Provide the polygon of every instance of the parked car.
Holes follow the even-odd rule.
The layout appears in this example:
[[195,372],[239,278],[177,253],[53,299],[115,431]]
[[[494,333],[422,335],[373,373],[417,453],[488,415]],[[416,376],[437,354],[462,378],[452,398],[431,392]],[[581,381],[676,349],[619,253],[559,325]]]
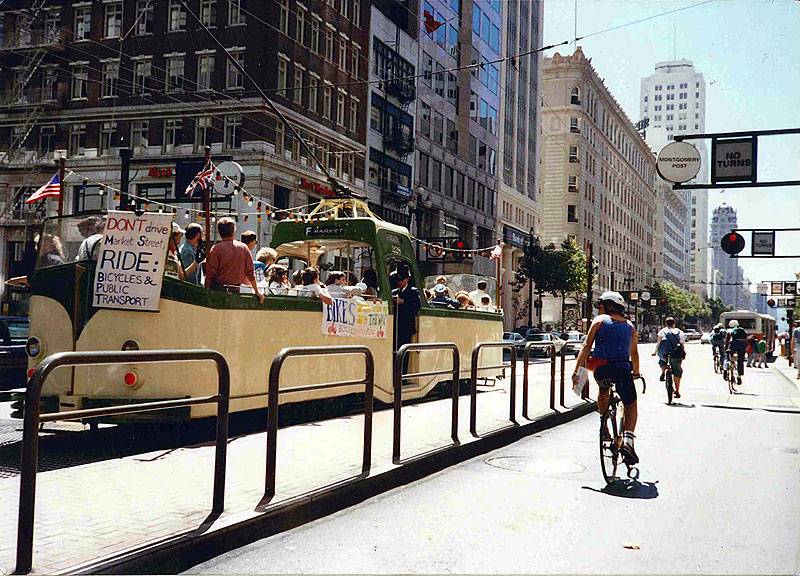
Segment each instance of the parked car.
[[508,342],[513,343],[516,350],[517,358],[521,358],[524,351],[524,347],[526,342],[524,337],[520,334],[516,332],[503,332],[503,340]]
[[[526,342],[535,342],[545,344],[554,344],[557,353],[561,353],[566,341],[551,333],[546,333],[530,330],[529,330],[525,338]],[[534,346],[531,351],[531,356],[536,356],[547,357],[549,354],[548,348],[544,346]]]
[[586,336],[580,332],[576,331],[571,331],[564,334],[566,337],[565,354],[571,354],[575,357],[579,356],[586,338]]
[[689,330],[684,331],[685,336],[687,341],[696,340],[700,340],[702,335],[698,331],[693,329],[689,329]]
[[711,343],[711,339],[712,333],[710,332],[704,332],[701,337],[700,339],[700,343],[703,344],[709,344]]
[[17,388],[23,388],[26,384],[27,356],[25,349],[25,344],[28,338],[29,324],[28,318],[20,317],[0,316],[0,390],[7,390]]

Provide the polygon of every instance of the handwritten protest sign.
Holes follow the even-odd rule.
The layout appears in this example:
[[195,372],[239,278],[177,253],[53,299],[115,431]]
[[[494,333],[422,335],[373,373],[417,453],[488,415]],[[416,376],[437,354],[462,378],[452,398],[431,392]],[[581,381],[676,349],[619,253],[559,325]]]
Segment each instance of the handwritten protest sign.
[[384,301],[372,301],[355,298],[334,298],[330,305],[323,303],[322,318],[322,333],[334,336],[346,336],[381,339],[386,338],[388,311],[388,303]]
[[138,311],[157,311],[158,309],[172,216],[168,214],[146,213],[138,217],[134,212],[121,212],[111,211],[108,215],[98,257],[94,281],[93,306],[100,308],[111,308]]

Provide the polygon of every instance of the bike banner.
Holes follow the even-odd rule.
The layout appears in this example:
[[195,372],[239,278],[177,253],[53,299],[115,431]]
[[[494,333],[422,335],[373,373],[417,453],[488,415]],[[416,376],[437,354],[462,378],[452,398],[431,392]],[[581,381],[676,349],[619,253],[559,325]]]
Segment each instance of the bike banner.
[[372,301],[359,298],[334,298],[331,304],[323,304],[321,330],[323,334],[334,336],[343,336],[382,339],[386,338],[388,317],[388,301]]

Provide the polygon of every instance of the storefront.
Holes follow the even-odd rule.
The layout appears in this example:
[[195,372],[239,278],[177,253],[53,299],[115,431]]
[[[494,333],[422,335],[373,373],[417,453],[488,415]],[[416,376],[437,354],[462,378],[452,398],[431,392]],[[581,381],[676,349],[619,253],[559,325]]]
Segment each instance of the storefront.
[[[527,326],[529,322],[528,301],[529,292],[527,288],[527,284],[518,286],[515,283],[516,273],[526,245],[530,240],[530,234],[510,226],[504,225],[503,229],[502,278],[502,304],[505,311],[504,326],[505,330],[512,330],[520,326]],[[532,316],[534,324],[536,320],[535,312]]]

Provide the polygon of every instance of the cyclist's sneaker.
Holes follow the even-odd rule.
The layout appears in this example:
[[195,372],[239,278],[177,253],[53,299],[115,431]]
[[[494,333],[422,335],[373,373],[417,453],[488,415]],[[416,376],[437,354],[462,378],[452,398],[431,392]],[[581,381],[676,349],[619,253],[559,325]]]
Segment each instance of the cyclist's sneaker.
[[737,385],[741,385],[742,383],[742,379],[741,377],[737,377]]
[[674,393],[674,397],[676,398],[680,398],[681,396],[679,392],[675,391]]
[[635,452],[633,443],[634,439],[633,433],[626,431],[623,436],[623,442],[620,448],[620,452],[626,465],[634,465],[638,463],[639,459]]
[[665,381],[665,372],[662,372],[659,378],[660,381]]

